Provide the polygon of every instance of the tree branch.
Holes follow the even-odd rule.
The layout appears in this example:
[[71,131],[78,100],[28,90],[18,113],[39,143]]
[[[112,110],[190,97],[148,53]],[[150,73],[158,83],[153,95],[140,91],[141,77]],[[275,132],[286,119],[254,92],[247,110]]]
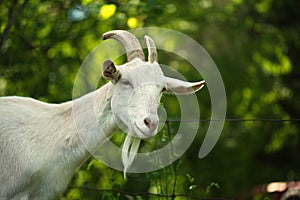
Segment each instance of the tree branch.
[[15,8],[18,2],[18,0],[14,0],[11,7],[10,8],[8,12],[8,22],[3,32],[0,36],[0,47],[2,46],[4,42],[7,38],[11,29],[12,28],[14,23],[17,18],[17,16],[21,13],[25,6],[28,2],[28,0],[24,0],[24,2],[20,5],[18,9]]

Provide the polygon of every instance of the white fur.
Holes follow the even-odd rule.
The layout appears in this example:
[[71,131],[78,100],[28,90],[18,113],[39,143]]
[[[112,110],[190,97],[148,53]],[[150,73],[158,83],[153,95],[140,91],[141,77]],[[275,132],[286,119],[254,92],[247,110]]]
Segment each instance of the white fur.
[[[76,169],[89,155],[80,140],[73,117],[72,110],[73,101],[61,104],[46,104],[30,98],[16,97],[0,97],[0,167],[1,171],[0,176],[0,199],[52,199],[60,195],[66,188]],[[87,107],[94,98],[103,106],[97,108],[98,121],[103,121],[102,127],[106,132],[109,137],[115,127],[110,110],[110,106],[106,99],[110,97],[111,84],[108,84],[100,89],[90,94],[84,96],[76,100],[83,106],[81,110],[83,123],[81,128],[87,130],[87,137],[91,138],[90,143],[96,147],[106,136],[100,135],[91,128],[90,112],[95,112]],[[93,136],[98,136],[98,141],[92,140]]]

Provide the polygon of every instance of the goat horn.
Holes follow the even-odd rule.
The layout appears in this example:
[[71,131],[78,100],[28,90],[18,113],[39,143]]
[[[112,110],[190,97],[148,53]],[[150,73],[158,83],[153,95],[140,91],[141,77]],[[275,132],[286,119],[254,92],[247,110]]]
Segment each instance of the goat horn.
[[150,63],[157,62],[157,52],[155,43],[152,38],[146,35],[145,34],[144,38],[148,51],[148,60]]
[[125,49],[127,56],[127,58],[128,62],[134,59],[135,58],[139,58],[144,61],[145,59],[145,57],[140,44],[137,38],[132,34],[126,31],[120,30],[113,30],[115,31],[110,31],[103,34],[103,40],[105,40],[111,38],[112,38],[116,40],[122,44]]

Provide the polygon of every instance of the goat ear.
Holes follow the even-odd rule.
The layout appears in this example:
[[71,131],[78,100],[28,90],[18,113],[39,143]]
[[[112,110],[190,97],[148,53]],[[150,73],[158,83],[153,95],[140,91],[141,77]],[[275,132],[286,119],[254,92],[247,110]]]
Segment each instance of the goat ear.
[[115,65],[113,62],[114,61],[109,60],[105,60],[102,65],[102,76],[107,80],[109,80],[113,82],[114,83],[116,83],[120,78],[120,74]]
[[204,87],[205,81],[195,82],[187,82],[172,78],[166,77],[165,76],[166,90],[169,92],[175,94],[191,94],[196,92],[200,90],[200,89]]

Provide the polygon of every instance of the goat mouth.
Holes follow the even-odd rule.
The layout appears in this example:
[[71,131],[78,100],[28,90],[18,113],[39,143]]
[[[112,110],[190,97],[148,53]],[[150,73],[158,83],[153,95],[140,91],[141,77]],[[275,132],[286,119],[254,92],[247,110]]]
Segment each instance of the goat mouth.
[[152,137],[152,135],[148,133],[146,133],[142,130],[140,129],[136,122],[134,123],[135,131],[141,133],[139,135],[143,136],[143,138],[147,138]]

